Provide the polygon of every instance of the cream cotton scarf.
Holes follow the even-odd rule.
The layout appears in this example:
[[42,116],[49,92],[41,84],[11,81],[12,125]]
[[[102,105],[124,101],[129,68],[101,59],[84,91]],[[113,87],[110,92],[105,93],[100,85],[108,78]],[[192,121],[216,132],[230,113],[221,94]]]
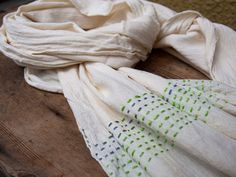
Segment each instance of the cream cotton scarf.
[[[0,30],[0,50],[18,64],[25,67],[25,80],[31,85],[37,88],[49,91],[63,93],[71,108],[88,147],[93,157],[98,161],[109,176],[201,177],[211,177],[236,176],[236,89],[236,62],[235,58],[236,40],[236,33],[228,27],[211,22],[196,12],[192,11],[177,13],[161,5],[140,0],[39,0],[32,3],[19,7],[17,11],[6,15],[3,20],[3,25]],[[198,69],[216,81],[190,80],[168,80],[149,73],[129,68],[135,65],[138,61],[146,59],[152,48],[162,48]]]

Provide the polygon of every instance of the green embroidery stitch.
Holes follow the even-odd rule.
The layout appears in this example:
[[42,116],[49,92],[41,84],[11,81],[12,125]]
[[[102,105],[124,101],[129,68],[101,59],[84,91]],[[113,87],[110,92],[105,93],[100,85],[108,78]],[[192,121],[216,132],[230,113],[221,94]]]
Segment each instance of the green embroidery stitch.
[[[126,130],[136,133],[124,132],[120,133],[124,135],[117,134],[117,137],[121,143],[125,143],[123,148],[127,154],[123,154],[119,157],[128,158],[129,154],[133,157],[137,154],[141,159],[142,163],[146,161],[151,163],[152,157],[156,157],[174,148],[174,142],[184,127],[200,119],[206,123],[212,107],[208,105],[210,99],[214,99],[217,105],[228,102],[215,97],[212,93],[205,99],[206,96],[204,92],[206,88],[210,88],[204,86],[206,82],[202,81],[194,82],[196,86],[194,89],[189,86],[193,82],[189,80],[185,80],[181,83],[187,83],[185,87],[174,86],[173,82],[169,82],[167,87],[164,91],[165,94],[160,97],[151,93],[145,93],[137,95],[133,98],[128,99],[127,104],[121,107],[121,112],[125,113],[125,116],[120,123],[124,126]],[[132,161],[130,166],[123,164],[119,166],[125,173],[131,173],[132,170],[139,169],[140,162],[134,162]],[[138,177],[143,174],[140,170],[135,173]],[[129,120],[135,120],[131,127],[129,125]],[[148,163],[144,170],[148,170]],[[117,129],[114,131],[121,131]],[[129,136],[129,142],[127,140]],[[107,168],[111,168],[109,165]],[[172,90],[172,93],[169,91]]]

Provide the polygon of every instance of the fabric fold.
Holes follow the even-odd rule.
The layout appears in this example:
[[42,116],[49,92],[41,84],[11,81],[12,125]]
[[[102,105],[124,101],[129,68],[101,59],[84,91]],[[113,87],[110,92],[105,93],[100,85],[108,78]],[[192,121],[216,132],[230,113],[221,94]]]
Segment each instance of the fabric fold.
[[[6,15],[3,20],[3,25],[0,29],[0,51],[19,65],[25,67],[24,77],[28,84],[39,89],[64,94],[73,112],[79,128],[92,155],[100,164],[109,176],[121,177],[125,176],[164,177],[236,177],[236,86],[235,69],[236,63],[235,56],[236,36],[235,31],[223,25],[213,23],[195,11],[187,11],[178,13],[161,5],[142,0],[39,0],[32,3],[19,7],[17,11]],[[145,61],[153,48],[162,48],[202,72],[213,80],[180,80],[166,79],[153,74],[130,68],[140,61]]]

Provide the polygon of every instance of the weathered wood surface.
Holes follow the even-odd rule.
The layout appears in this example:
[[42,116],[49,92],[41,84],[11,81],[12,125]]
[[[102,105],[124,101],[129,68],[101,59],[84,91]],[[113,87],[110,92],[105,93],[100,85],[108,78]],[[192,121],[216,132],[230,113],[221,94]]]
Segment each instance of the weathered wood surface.
[[[96,161],[91,156],[78,129],[72,113],[63,95],[50,93],[38,90],[27,85],[23,77],[23,69],[0,53],[0,143],[0,177],[57,177],[61,176],[70,177],[105,177],[106,175]],[[140,62],[137,66],[137,68],[157,74],[169,78],[174,78],[179,79],[183,78],[198,79],[207,79],[204,75],[195,70],[191,67],[178,60],[174,57],[160,50],[154,50],[146,62]],[[0,18],[5,12],[0,12]]]
[[66,176],[70,177],[87,176],[105,176],[105,174],[95,160],[92,159],[80,133],[79,132],[75,121],[71,111],[65,99],[62,95],[49,93],[37,90],[27,85],[23,78],[23,68],[18,67],[11,61],[0,55],[0,81],[1,85],[0,90],[0,166],[11,175],[21,177],[32,176],[43,177]]
[[144,70],[149,72],[157,74],[166,78],[173,79],[208,79],[207,77],[192,67],[173,56],[169,54],[164,51],[158,49],[154,49],[151,53],[149,58],[144,62],[139,62],[137,66],[135,67],[138,69]]

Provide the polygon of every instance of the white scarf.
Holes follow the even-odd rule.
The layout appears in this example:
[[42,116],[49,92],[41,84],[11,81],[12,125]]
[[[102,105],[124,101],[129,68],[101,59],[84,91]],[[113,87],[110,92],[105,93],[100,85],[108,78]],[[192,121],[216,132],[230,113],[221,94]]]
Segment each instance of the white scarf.
[[[130,176],[187,177],[191,176],[201,177],[236,176],[236,90],[217,81],[236,87],[236,62],[235,58],[236,35],[233,30],[225,26],[213,23],[194,11],[188,11],[177,13],[161,5],[139,0],[41,0],[19,7],[17,11],[6,15],[3,20],[3,25],[0,31],[0,50],[18,64],[25,67],[25,80],[31,85],[37,88],[49,91],[63,93],[66,97],[93,157],[100,163],[109,176]],[[168,80],[152,74],[129,68],[141,60],[145,60],[153,48],[162,48],[198,69],[215,81]]]

